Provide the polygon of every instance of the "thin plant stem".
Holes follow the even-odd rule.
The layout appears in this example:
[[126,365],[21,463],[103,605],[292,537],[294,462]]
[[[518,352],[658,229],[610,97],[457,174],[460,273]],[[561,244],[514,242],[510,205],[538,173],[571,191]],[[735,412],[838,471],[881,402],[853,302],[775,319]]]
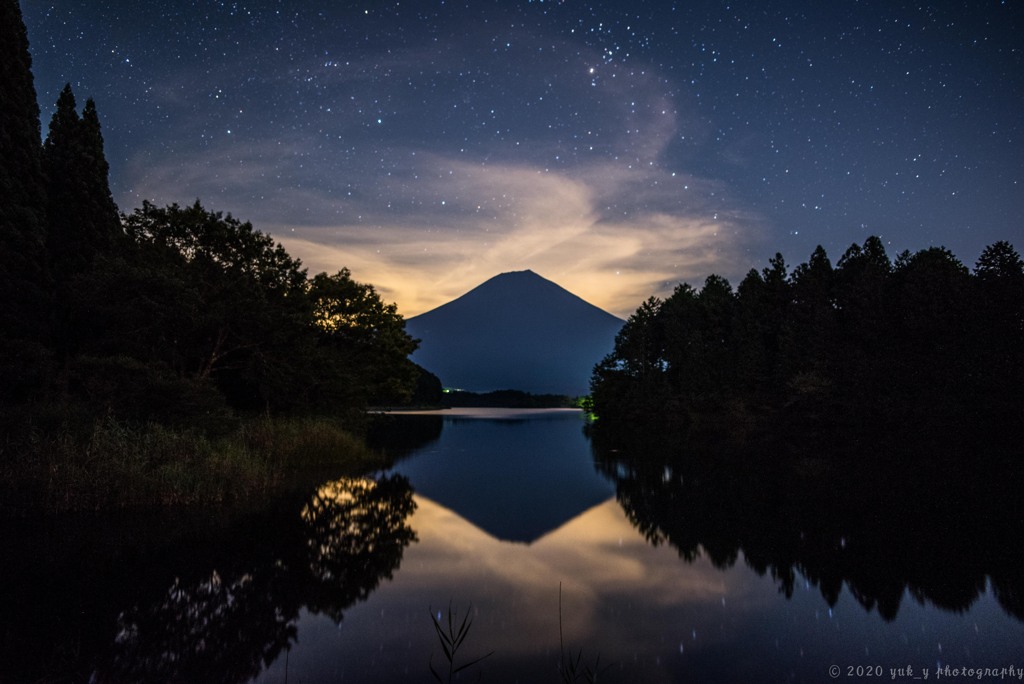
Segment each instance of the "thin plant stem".
[[442,678],[441,674],[434,668],[432,661],[432,653],[428,664],[431,672],[435,679],[442,684],[450,683],[455,675],[462,671],[479,663],[494,653],[492,651],[480,657],[460,665],[455,664],[457,652],[467,637],[472,624],[470,617],[473,607],[469,607],[461,623],[456,629],[456,616],[449,601],[446,625],[442,625],[439,612],[436,616],[430,608],[430,616],[444,655],[448,663],[447,679]]

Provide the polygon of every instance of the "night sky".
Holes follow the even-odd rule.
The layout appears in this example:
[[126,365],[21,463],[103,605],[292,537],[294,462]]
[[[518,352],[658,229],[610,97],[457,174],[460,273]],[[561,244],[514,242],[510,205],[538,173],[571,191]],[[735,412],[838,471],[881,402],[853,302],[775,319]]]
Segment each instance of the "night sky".
[[271,234],[315,273],[348,267],[409,317],[444,303],[499,272],[529,268],[622,317],[652,294],[665,295],[681,280],[698,285],[713,271],[737,281],[780,250],[792,268],[821,243],[835,263],[849,244],[880,234],[890,254],[942,244],[972,267],[983,247],[1003,238],[1024,247],[1024,0],[909,3],[838,0],[806,2],[480,1],[389,2],[152,0],[22,0],[45,131],[61,86],[70,81],[80,104],[93,97],[101,117],[115,200],[127,213],[148,199],[160,205],[201,200],[207,209],[229,212]]

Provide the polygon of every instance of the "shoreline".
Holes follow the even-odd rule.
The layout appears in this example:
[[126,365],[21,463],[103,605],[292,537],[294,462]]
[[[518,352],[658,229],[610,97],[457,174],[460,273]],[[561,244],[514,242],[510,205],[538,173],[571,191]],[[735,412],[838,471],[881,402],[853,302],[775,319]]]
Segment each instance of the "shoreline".
[[551,408],[518,408],[496,407],[442,407],[434,409],[388,409],[373,412],[382,415],[406,415],[429,416],[481,419],[514,419],[537,415],[550,415],[556,413],[577,413],[584,416],[582,409],[576,408],[555,407]]

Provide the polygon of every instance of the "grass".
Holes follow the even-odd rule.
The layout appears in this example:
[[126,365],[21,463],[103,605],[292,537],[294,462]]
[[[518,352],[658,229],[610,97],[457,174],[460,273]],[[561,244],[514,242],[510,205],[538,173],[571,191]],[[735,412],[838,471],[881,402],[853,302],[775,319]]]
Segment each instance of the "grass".
[[[492,651],[481,657],[473,659],[461,664],[457,664],[457,654],[467,638],[472,624],[469,615],[471,611],[471,606],[460,623],[449,602],[446,623],[442,621],[440,611],[436,614],[430,608],[430,615],[437,638],[448,666],[446,679],[434,668],[432,654],[428,665],[433,678],[442,684],[450,683],[454,677],[463,671],[479,663],[494,653]],[[558,610],[559,624],[559,655],[558,672],[561,679],[565,684],[572,684],[581,680],[593,684],[597,683],[599,674],[610,667],[600,668],[600,653],[596,657],[593,667],[583,661],[583,649],[579,649],[575,654],[565,648],[562,630],[562,586],[560,581]]]
[[64,426],[48,433],[33,431],[21,440],[0,442],[0,516],[15,516],[38,512],[55,513],[74,511],[188,505],[206,505],[249,500],[282,492],[301,480],[301,473],[329,468],[353,474],[375,468],[381,458],[335,421],[325,418],[259,418],[250,420],[228,435],[213,438],[197,431],[171,429],[157,424],[129,425],[109,418],[97,421],[88,433],[78,433]]
[[581,677],[590,684],[597,682],[600,666],[600,653],[596,658],[593,669],[583,661],[583,651],[581,647],[573,658],[571,651],[566,651],[564,644],[562,632],[562,586],[560,581],[559,586],[559,644],[560,650],[559,673],[563,682],[569,684],[579,681]]
[[453,677],[464,670],[477,664],[491,655],[493,651],[485,655],[461,664],[456,665],[457,652],[464,642],[472,625],[469,615],[471,610],[471,606],[456,629],[455,625],[458,621],[450,603],[449,603],[446,626],[442,624],[439,611],[436,617],[434,613],[430,608],[430,616],[443,652],[448,664],[446,680],[433,666],[432,657],[428,663],[430,671],[434,678],[442,684],[450,683]]

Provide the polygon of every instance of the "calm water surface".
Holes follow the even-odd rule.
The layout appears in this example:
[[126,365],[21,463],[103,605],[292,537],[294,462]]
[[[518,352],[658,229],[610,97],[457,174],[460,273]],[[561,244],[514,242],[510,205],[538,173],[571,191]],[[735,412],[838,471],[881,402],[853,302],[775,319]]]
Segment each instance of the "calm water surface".
[[[798,482],[779,486],[768,473],[725,468],[702,470],[592,445],[577,411],[532,412],[472,410],[435,416],[401,416],[389,424],[378,439],[397,459],[393,469],[374,477],[327,482],[305,501],[281,502],[275,509],[235,522],[176,521],[175,543],[123,547],[102,531],[67,533],[60,553],[43,551],[12,531],[8,541],[26,557],[42,553],[41,565],[21,569],[4,560],[3,655],[16,664],[0,667],[0,681],[75,681],[376,682],[433,681],[428,664],[446,666],[430,617],[471,614],[473,623],[456,664],[492,653],[457,681],[558,682],[560,645],[611,682],[831,681],[833,665],[842,681],[880,674],[888,680],[936,675],[936,668],[1024,668],[1024,596],[1019,546],[1022,528],[1019,505],[997,501],[1010,494],[985,484],[961,483],[960,493],[925,491],[920,499],[895,494],[907,484],[879,489],[873,502],[858,488],[807,493]],[[977,486],[987,492],[993,508],[961,501],[949,509],[950,496],[971,496]],[[99,560],[86,551],[105,544],[112,550]],[[991,522],[992,509],[1005,512],[1002,522]]]
[[[671,524],[643,514],[635,504],[638,475],[622,462],[597,467],[577,412],[524,414],[478,410],[444,418],[437,436],[431,435],[394,468],[411,481],[417,507],[409,522],[418,539],[405,550],[400,568],[367,601],[349,610],[340,624],[327,617],[304,614],[298,624],[299,637],[286,662],[277,661],[258,681],[382,681],[429,680],[428,662],[443,662],[428,619],[428,610],[445,618],[450,604],[459,616],[470,610],[474,621],[462,663],[493,651],[481,664],[466,672],[485,681],[558,682],[559,641],[585,664],[601,668],[603,681],[827,681],[833,664],[843,676],[879,669],[891,680],[891,669],[912,667],[917,676],[940,667],[1019,667],[1024,661],[1024,626],[996,598],[984,574],[938,581],[939,588],[904,581],[904,567],[886,577],[886,558],[878,558],[865,576],[856,559],[844,570],[855,588],[823,589],[829,579],[782,571],[776,560],[747,562],[742,550],[714,558],[700,545],[673,544]],[[674,473],[662,465],[650,499],[673,498]],[[922,564],[965,552],[964,548],[931,549]],[[696,527],[706,527],[708,519],[733,515],[720,500],[720,510],[708,510]],[[834,545],[837,554],[855,543],[839,534]]]

